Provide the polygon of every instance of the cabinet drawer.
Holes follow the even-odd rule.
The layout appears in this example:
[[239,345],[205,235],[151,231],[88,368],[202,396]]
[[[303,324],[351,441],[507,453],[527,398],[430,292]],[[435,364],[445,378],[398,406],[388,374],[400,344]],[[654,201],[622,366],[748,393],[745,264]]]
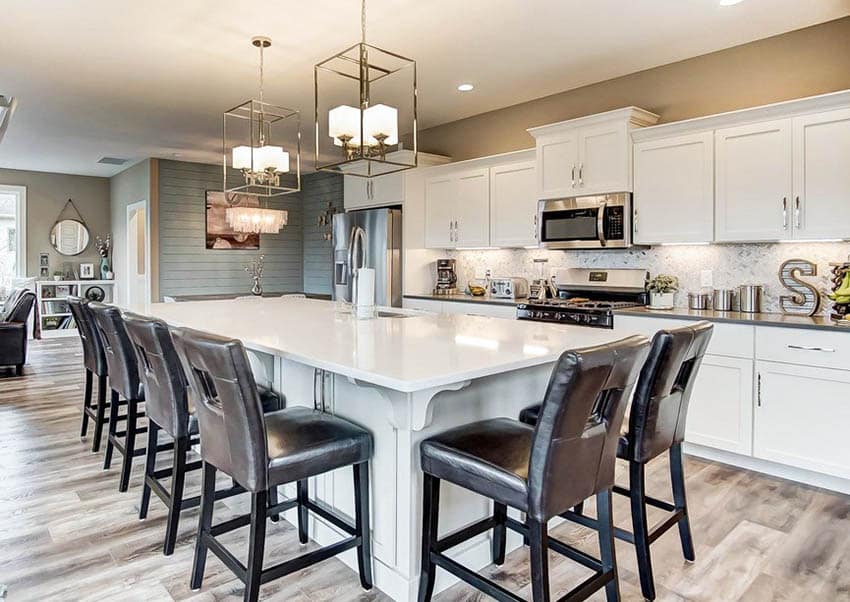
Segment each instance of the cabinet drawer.
[[[713,323],[714,328],[707,354],[753,359],[754,327],[749,325],[745,325],[722,323]],[[651,338],[658,330],[680,328],[697,323],[695,321],[671,318],[646,317],[630,315],[617,315],[614,320],[615,330],[624,334],[642,334]]]
[[443,302],[443,312],[447,313],[512,319],[516,319],[516,307],[512,305],[498,305],[470,302]]
[[846,369],[850,368],[850,333],[800,329],[768,327],[757,327],[756,332],[756,359],[796,364],[804,366],[815,366],[829,368]]
[[442,313],[442,302],[433,300],[410,298],[403,298],[403,308],[436,313]]

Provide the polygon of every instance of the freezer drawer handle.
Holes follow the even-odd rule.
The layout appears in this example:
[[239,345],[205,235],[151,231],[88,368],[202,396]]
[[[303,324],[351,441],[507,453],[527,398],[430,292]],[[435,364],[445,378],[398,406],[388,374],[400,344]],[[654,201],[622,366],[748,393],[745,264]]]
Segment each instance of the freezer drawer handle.
[[835,349],[831,348],[827,348],[814,346],[806,346],[802,345],[788,344],[787,347],[791,349],[794,349],[808,351],[814,351],[823,352],[834,353]]

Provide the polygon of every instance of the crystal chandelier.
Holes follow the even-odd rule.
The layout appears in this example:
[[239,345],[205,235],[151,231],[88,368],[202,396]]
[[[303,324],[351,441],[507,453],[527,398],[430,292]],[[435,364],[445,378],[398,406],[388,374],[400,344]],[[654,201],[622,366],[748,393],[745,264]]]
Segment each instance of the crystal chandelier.
[[[259,49],[259,100],[249,100],[225,112],[223,128],[223,148],[226,192],[245,192],[267,197],[296,192],[300,189],[300,116],[298,111],[266,103],[264,99],[264,49],[271,47],[271,38],[256,35],[251,41],[253,46]],[[277,142],[294,137],[297,150],[295,172],[288,182],[283,179],[290,171],[290,155],[281,145],[272,143],[273,136]],[[228,159],[229,167],[241,171],[241,181],[235,185],[227,187],[227,175]]]
[[[361,41],[315,66],[314,71],[315,99],[316,169],[369,178],[414,167],[417,163],[416,140],[417,128],[416,124],[417,98],[415,61],[366,43],[366,0],[361,0]],[[413,150],[403,151],[400,144],[400,126],[404,128],[401,132],[410,132]],[[381,102],[390,97],[391,102]]]
[[226,221],[236,233],[278,233],[281,227],[288,224],[288,212],[284,210],[279,210],[254,207],[233,206],[226,209]]

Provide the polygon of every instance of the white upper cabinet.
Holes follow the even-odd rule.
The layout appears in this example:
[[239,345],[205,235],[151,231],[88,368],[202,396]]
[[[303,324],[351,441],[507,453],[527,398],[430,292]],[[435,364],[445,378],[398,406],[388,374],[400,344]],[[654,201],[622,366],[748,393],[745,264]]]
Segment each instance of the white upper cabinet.
[[520,247],[537,245],[537,203],[535,191],[535,161],[527,161],[494,167],[490,168],[490,245],[497,247]]
[[537,158],[537,196],[542,199],[577,196],[579,158],[578,160],[578,130],[568,130],[559,135],[543,137],[537,140],[536,154]]
[[459,173],[456,177],[456,201],[454,205],[455,215],[455,247],[486,247],[490,245],[489,210],[490,206],[489,171],[486,167]]
[[713,195],[714,177],[713,154],[713,133],[707,132],[638,143],[634,146],[635,173],[633,223],[634,239],[637,244],[682,243],[706,242],[713,240]]
[[346,210],[400,204],[404,204],[404,172],[398,172],[369,179],[355,176],[344,176],[344,206]]
[[632,153],[629,133],[632,129],[656,123],[659,117],[634,106],[604,113],[534,128],[528,130],[536,140],[537,186],[537,199],[549,199],[618,192],[632,191]]
[[425,247],[430,248],[451,248],[455,246],[454,235],[455,205],[455,178],[449,175],[442,175],[425,178]]
[[719,129],[715,131],[716,165],[716,209],[715,240],[719,242],[764,241],[787,239],[792,237],[792,182],[791,119],[786,119],[730,128]]
[[850,109],[839,110],[798,117],[793,120],[794,208],[794,223],[796,238],[805,239],[819,239],[850,238]]

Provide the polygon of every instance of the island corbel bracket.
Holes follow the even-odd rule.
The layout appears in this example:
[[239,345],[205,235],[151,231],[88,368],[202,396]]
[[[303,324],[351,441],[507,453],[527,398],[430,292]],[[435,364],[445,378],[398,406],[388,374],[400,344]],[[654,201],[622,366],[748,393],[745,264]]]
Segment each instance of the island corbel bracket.
[[412,392],[402,392],[349,377],[348,381],[359,387],[374,389],[388,405],[390,423],[399,430],[421,431],[431,424],[433,416],[433,398],[438,394],[444,391],[458,391],[470,385],[471,381],[467,380],[440,386],[428,388]]

